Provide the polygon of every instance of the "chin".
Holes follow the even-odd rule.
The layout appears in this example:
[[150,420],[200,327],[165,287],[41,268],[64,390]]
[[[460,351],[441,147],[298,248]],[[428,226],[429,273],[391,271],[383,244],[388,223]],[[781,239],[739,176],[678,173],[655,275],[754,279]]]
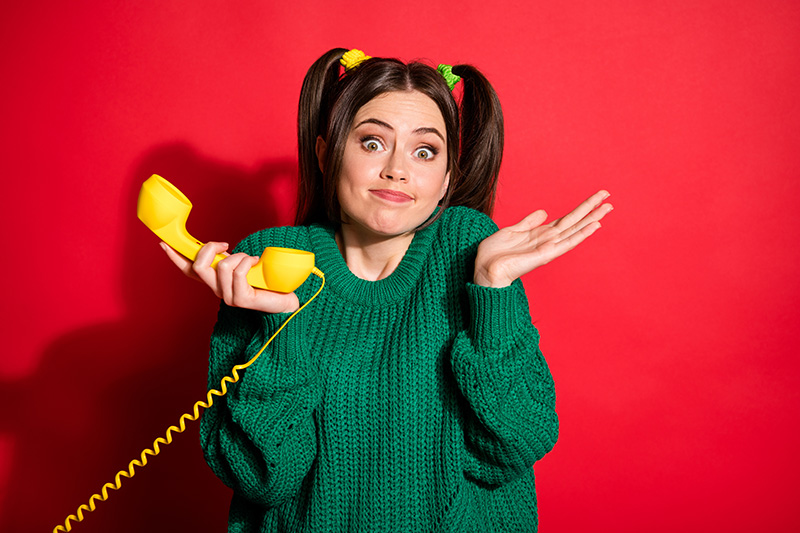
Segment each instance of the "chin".
[[385,237],[394,237],[409,233],[414,231],[418,225],[410,226],[406,224],[395,224],[393,225],[374,225],[366,227],[373,233]]
[[400,218],[393,217],[388,220],[371,220],[363,222],[355,221],[348,221],[355,226],[359,226],[364,229],[376,235],[389,238],[409,233],[415,231],[418,226],[422,224],[424,220],[419,222],[411,221],[404,217]]
[[386,209],[364,210],[359,213],[349,213],[343,210],[341,214],[343,223],[350,225],[357,231],[365,231],[377,236],[388,238],[402,235],[413,232],[434,213],[435,205],[428,210],[412,209]]

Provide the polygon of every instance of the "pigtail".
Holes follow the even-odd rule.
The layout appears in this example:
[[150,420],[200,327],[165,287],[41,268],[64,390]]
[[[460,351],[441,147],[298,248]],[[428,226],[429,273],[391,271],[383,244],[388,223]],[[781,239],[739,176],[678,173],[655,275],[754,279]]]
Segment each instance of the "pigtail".
[[463,205],[490,215],[493,209],[504,144],[504,124],[502,111],[498,96],[488,80],[472,65],[455,65],[451,71],[462,78],[463,90],[461,105],[461,144],[458,164],[459,176],[450,201],[450,205]]
[[322,221],[316,219],[325,211],[323,189],[323,177],[316,154],[316,140],[318,135],[324,135],[325,124],[320,124],[321,117],[326,117],[325,101],[330,89],[339,80],[341,67],[340,60],[347,49],[337,48],[329,51],[319,58],[309,69],[305,77],[301,90],[298,111],[298,134],[299,178],[295,224],[300,225]]

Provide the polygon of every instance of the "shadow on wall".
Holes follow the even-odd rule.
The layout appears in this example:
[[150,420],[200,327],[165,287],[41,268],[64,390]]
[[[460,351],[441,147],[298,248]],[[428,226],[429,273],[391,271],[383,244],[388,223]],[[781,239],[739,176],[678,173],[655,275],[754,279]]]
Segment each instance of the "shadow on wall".
[[[175,144],[157,147],[144,155],[128,177],[123,209],[131,211],[125,237],[125,255],[120,276],[125,304],[124,318],[116,322],[92,325],[67,334],[48,347],[37,373],[27,380],[1,384],[0,400],[7,408],[0,419],[0,432],[14,436],[13,463],[0,522],[0,531],[50,531],[64,521],[137,457],[206,394],[208,340],[219,301],[201,285],[182,276],[161,252],[157,238],[135,216],[136,199],[142,182],[153,173],[161,174],[184,192],[194,204],[187,226],[191,234],[202,240],[225,240],[232,245],[260,227],[291,224],[297,168],[295,160],[270,161],[252,172],[201,157],[186,145]],[[189,422],[185,433],[173,435],[174,440],[131,479],[123,478],[121,491],[115,491],[79,524],[71,524],[79,532],[225,531],[230,492],[205,465],[198,442],[198,422]]]

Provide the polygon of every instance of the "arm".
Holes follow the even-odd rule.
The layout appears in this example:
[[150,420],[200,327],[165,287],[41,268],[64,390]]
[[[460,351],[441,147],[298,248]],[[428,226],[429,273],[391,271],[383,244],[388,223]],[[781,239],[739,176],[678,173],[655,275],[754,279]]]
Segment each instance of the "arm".
[[[305,321],[301,312],[281,332],[253,365],[240,372],[241,382],[229,386],[227,396],[215,399],[214,405],[205,412],[201,424],[201,442],[207,462],[224,483],[249,499],[265,506],[273,506],[294,495],[311,466],[317,451],[316,428],[313,412],[321,399],[322,387],[317,369],[311,361],[304,341]],[[251,358],[289,314],[242,317],[251,311],[228,308],[224,303],[212,338],[209,377],[209,388],[218,388],[222,377],[229,374],[232,367]]]
[[[301,312],[281,331],[254,364],[240,372],[241,381],[228,386],[228,393],[222,397],[215,397],[213,406],[204,413],[200,428],[201,445],[207,462],[222,481],[245,497],[263,506],[275,506],[296,493],[309,470],[317,452],[316,428],[313,412],[321,400],[322,386],[319,373],[310,356],[306,341],[309,323],[307,313]],[[230,374],[233,366],[249,361],[291,313],[272,314],[230,306],[223,302],[211,340],[211,352],[209,364],[209,388],[219,389],[222,378]]]
[[458,335],[455,341],[451,358],[451,365],[458,386],[466,401],[464,428],[465,437],[464,464],[465,474],[471,479],[492,486],[508,483],[522,475],[554,446],[558,436],[558,420],[555,410],[555,393],[552,377],[538,346],[539,334],[531,323],[521,282],[517,281],[507,288],[489,288],[469,283],[467,289],[471,318],[469,328]]
[[495,225],[482,229],[487,236],[478,244],[472,283],[467,284],[470,319],[467,327],[455,340],[451,364],[457,384],[468,405],[465,418],[465,474],[474,480],[493,486],[515,480],[553,448],[558,436],[558,420],[555,410],[555,393],[552,377],[538,346],[539,336],[530,319],[527,300],[519,277],[549,262],[577,246],[600,228],[600,220],[614,208],[605,202],[609,195],[606,191],[598,191],[567,215],[546,225],[545,211],[536,211],[515,225],[498,231]]

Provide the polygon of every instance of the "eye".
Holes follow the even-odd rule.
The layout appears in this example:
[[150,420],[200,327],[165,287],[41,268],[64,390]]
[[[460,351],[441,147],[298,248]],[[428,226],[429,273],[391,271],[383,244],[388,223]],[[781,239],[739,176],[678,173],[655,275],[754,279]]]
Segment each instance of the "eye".
[[380,151],[383,147],[382,143],[377,139],[373,137],[366,137],[361,139],[362,146],[369,152],[375,152]]
[[426,160],[432,159],[438,151],[430,147],[422,147],[417,149],[414,153],[415,157],[419,159]]

